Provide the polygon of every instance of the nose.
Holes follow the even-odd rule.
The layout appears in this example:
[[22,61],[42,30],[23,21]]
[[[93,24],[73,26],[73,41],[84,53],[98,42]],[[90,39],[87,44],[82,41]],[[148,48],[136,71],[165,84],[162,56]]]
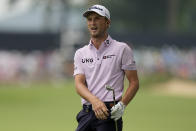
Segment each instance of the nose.
[[92,19],[91,22],[92,25],[95,25],[95,21],[96,23],[95,19]]

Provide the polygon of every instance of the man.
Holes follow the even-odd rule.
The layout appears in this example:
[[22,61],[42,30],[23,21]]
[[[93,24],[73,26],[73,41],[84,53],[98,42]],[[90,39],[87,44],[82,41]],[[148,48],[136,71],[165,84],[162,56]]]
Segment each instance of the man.
[[[127,44],[117,41],[113,39],[108,35],[107,30],[110,25],[110,14],[108,10],[104,6],[100,5],[94,5],[87,10],[83,15],[87,20],[87,24],[91,39],[88,45],[84,46],[76,51],[74,59],[74,68],[75,86],[77,92],[82,98],[83,109],[79,112],[77,116],[78,126],[76,131],[115,131],[116,129],[115,122],[117,122],[118,131],[122,131],[122,116],[125,108],[133,98],[139,88],[139,84],[137,74],[135,62],[133,58],[133,53],[131,49]],[[116,105],[113,104],[113,97],[112,92],[108,91],[104,86],[108,85],[114,89],[116,96]],[[129,86],[123,96],[124,82],[124,76],[126,76],[129,82]]]

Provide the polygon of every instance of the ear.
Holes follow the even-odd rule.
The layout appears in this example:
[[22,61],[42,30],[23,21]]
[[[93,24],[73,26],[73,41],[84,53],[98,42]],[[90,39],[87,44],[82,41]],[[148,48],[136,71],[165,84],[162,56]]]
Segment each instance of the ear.
[[111,21],[109,20],[106,21],[108,27],[110,27],[110,25]]
[[109,21],[111,20],[107,20],[107,23],[109,26],[111,22]]

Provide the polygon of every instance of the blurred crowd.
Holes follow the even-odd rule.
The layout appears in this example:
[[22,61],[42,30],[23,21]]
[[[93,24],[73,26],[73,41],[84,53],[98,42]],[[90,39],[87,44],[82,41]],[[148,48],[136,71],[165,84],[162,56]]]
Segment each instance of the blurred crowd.
[[[53,50],[55,51],[43,52],[37,51],[29,52],[7,51],[0,51],[0,81],[10,81],[21,80],[25,81],[30,80],[59,79],[63,79],[66,77],[72,77],[73,67],[73,61],[69,61],[65,60],[65,57],[61,54],[59,50]],[[175,76],[181,77],[189,79],[196,79],[196,49],[182,50],[176,48],[170,47],[166,47],[161,49],[150,48],[134,49],[134,53],[135,59],[137,63],[138,72],[141,74],[162,73],[169,73]]]
[[64,69],[63,58],[58,51],[54,50],[54,51],[45,52],[35,51],[31,52],[27,52],[9,51],[0,51],[0,81],[5,81],[24,80],[41,80],[54,78],[63,77]]
[[144,48],[139,50],[135,50],[135,58],[137,63],[138,69],[139,72],[143,74],[158,73],[169,73],[174,76],[181,77],[189,79],[195,79],[196,77],[196,48],[183,50],[181,48],[181,50],[177,48],[173,47],[165,47],[160,49],[148,48]]

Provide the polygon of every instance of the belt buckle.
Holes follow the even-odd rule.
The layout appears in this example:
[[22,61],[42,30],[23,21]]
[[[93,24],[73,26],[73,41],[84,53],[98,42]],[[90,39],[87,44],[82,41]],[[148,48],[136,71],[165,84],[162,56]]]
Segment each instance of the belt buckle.
[[88,108],[87,108],[85,108],[85,112],[87,112],[88,114],[89,110]]
[[90,110],[90,106],[88,104],[85,109],[85,113],[86,111],[88,113]]

